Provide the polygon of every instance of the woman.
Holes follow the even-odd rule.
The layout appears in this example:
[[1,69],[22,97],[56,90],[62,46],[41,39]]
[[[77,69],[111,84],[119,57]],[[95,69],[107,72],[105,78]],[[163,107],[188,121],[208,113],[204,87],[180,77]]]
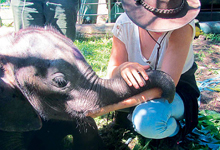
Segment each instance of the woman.
[[154,92],[145,91],[145,93],[139,94],[140,98],[147,97],[153,99],[135,107],[131,113],[133,126],[135,130],[146,138],[159,139],[175,136],[180,130],[179,120],[185,119],[186,125],[183,131],[183,135],[185,135],[191,131],[197,125],[198,119],[198,106],[197,99],[200,93],[197,87],[194,74],[197,68],[194,58],[192,42],[195,34],[195,25],[193,19],[198,15],[200,8],[200,4],[199,0],[169,0],[165,1],[159,0],[122,0],[123,7],[126,13],[122,14],[117,20],[113,29],[113,43],[111,55],[108,67],[108,77],[113,79],[116,74],[120,73],[129,86],[133,86],[138,89],[145,84],[144,79],[148,80],[145,70],[150,69],[160,70],[169,74],[172,78],[176,86],[176,92],[175,97],[172,103],[169,103],[158,97],[159,92],[156,88]]

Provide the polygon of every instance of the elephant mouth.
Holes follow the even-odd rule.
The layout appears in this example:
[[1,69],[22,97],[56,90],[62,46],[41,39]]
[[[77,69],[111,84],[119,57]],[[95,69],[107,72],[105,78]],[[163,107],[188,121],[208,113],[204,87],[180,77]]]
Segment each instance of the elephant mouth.
[[[87,110],[82,114],[87,117],[89,116],[95,118],[92,116],[96,115],[101,116],[97,114],[100,114],[98,113],[105,112],[105,107],[101,107],[103,108],[99,108],[92,110]],[[108,113],[108,112],[107,111],[107,113]]]

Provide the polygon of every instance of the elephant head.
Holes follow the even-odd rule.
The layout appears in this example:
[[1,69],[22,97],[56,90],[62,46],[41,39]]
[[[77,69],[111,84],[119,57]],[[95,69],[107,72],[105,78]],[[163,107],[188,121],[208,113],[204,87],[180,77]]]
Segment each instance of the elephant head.
[[148,71],[149,80],[147,81],[145,86],[138,90],[132,87],[129,87],[120,75],[116,78],[112,79],[105,79],[99,78],[86,61],[81,53],[74,45],[72,41],[51,28],[31,28],[20,30],[19,32],[0,37],[0,110],[0,130],[7,131],[17,131],[21,132],[26,131],[38,130],[42,127],[42,123],[41,119],[50,120],[71,120],[77,117],[81,118],[85,118],[85,113],[108,105],[114,104],[150,88],[158,87],[162,89],[163,93],[162,97],[170,102],[172,101],[175,91],[175,86],[171,78],[166,73],[159,71]]

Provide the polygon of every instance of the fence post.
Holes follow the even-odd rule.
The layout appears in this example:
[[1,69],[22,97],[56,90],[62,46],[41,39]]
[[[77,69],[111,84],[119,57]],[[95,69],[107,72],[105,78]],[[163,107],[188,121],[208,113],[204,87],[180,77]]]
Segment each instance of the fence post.
[[108,0],[108,23],[111,23],[111,0]]

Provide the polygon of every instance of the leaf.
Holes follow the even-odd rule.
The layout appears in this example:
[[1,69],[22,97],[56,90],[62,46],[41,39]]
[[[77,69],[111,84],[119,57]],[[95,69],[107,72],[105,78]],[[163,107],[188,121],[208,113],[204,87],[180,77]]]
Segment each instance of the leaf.
[[207,87],[210,89],[214,91],[220,92],[220,85],[217,85],[213,87]]
[[[216,120],[220,120],[220,114],[214,111],[208,110],[203,110],[198,113],[201,115],[203,115],[203,117],[201,117],[202,119],[205,115],[206,117],[211,119],[211,118]],[[199,118],[199,119],[200,119],[201,118]]]
[[134,148],[132,149],[135,150],[142,150],[143,148],[140,144],[136,144]]
[[205,135],[200,132],[197,128],[195,128],[190,136],[189,134],[187,138],[187,139],[193,142],[194,143],[198,143],[198,144],[209,148],[210,149],[214,150],[218,150],[218,149],[220,146],[220,140],[215,139],[212,135],[211,137],[211,134]]
[[149,145],[149,144],[152,140],[153,139],[149,139],[147,138],[145,143],[145,147],[144,145],[143,150],[146,150]]
[[208,110],[203,110],[199,112],[199,117],[198,115],[199,120],[198,121],[198,125],[192,132],[192,134],[189,134],[187,137],[188,140],[192,142],[192,146],[191,149],[199,149],[206,150],[204,149],[210,150],[208,149],[216,150],[220,150],[220,135],[219,131],[220,121],[220,114],[214,111]]

